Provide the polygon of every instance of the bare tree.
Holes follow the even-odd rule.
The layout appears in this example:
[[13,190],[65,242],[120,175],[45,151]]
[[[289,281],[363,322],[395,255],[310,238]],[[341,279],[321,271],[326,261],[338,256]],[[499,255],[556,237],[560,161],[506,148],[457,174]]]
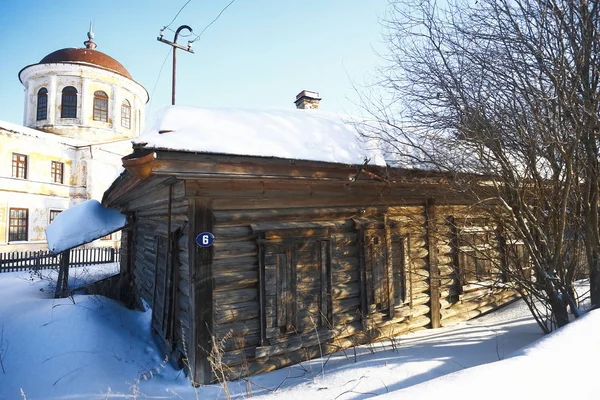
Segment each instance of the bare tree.
[[370,92],[362,95],[362,105],[374,122],[362,134],[378,141],[388,152],[393,162],[453,173],[454,190],[462,191],[475,199],[478,208],[483,208],[493,216],[507,243],[522,243],[530,263],[507,262],[499,266],[524,297],[543,329],[549,331],[541,310],[549,308],[558,327],[568,323],[568,306],[577,313],[573,285],[580,249],[584,248],[589,269],[592,305],[600,306],[600,236],[598,222],[600,110],[598,85],[600,66],[599,2],[580,0],[480,0],[472,2],[450,0],[442,5],[426,0],[391,0],[389,6],[386,67],[380,71],[380,79]]

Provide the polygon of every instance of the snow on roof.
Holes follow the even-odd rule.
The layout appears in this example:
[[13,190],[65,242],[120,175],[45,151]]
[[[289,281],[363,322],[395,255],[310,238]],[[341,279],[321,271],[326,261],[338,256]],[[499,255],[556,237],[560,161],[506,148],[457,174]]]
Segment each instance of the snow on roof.
[[86,143],[82,141],[34,129],[23,126],[0,120],[0,130],[4,130],[22,135],[64,144],[76,147],[86,145]]
[[64,211],[57,215],[50,225],[46,229],[46,236],[50,252],[56,254],[68,249],[87,243],[107,235],[124,227],[126,223],[126,217],[117,210],[105,208],[96,200],[88,200]]
[[386,165],[383,154],[374,144],[361,140],[352,118],[311,110],[246,109],[207,107],[171,106],[158,110],[153,122],[149,123],[140,137],[134,141],[134,145],[157,149],[194,152],[256,156],[350,164],[361,164],[368,158],[370,164]]

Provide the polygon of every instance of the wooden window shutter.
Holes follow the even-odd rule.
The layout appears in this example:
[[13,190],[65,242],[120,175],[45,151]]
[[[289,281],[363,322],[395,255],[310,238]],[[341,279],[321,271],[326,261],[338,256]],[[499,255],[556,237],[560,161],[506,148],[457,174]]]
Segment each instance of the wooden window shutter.
[[160,236],[155,236],[155,272],[154,293],[152,307],[152,326],[165,341],[169,339],[171,334],[170,330],[172,314],[171,311],[171,298],[173,275],[172,277],[171,258],[169,254],[168,242],[167,238]]
[[285,332],[292,325],[291,316],[291,302],[287,301],[290,295],[289,274],[289,268],[290,250],[286,245],[269,244],[264,245],[264,284],[263,288],[264,298],[264,309],[265,331],[264,338],[267,339],[279,336],[280,332]]
[[[316,328],[331,324],[332,305],[330,293],[331,287],[331,240],[324,235],[315,238],[311,232],[302,229],[284,230],[261,233],[257,241],[259,245],[260,315],[261,330],[260,339],[260,346],[268,346],[272,340],[279,337],[313,331]],[[319,232],[325,234],[329,232]]]
[[331,260],[332,256],[331,253],[333,246],[330,240],[324,240],[319,242],[320,248],[320,266],[321,278],[320,287],[321,291],[320,296],[320,308],[321,326],[334,326],[333,315],[333,307],[329,304],[332,304],[331,292],[332,288],[331,285],[332,279]]

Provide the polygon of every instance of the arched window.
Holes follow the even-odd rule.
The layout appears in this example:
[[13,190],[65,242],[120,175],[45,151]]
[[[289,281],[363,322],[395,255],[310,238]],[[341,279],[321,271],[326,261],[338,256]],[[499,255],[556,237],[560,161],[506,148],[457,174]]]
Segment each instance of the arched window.
[[42,88],[38,91],[37,98],[37,120],[43,120],[47,119],[47,108],[48,92],[46,88]]
[[94,93],[93,112],[93,121],[99,121],[108,122],[108,96],[105,92],[101,91],[97,91]]
[[121,111],[121,123],[122,127],[129,129],[131,128],[131,106],[128,100],[124,100],[122,104]]
[[61,118],[77,118],[77,90],[71,86],[67,86],[62,90],[61,113]]

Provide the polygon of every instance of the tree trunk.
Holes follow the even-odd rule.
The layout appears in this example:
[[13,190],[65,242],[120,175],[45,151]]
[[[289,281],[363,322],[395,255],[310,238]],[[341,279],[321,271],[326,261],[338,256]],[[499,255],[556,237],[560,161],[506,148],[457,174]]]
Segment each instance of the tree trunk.
[[550,303],[551,309],[553,314],[558,328],[566,325],[569,323],[569,319],[566,302],[564,302],[558,297],[556,292],[550,296]]
[[587,250],[589,271],[590,289],[591,304],[594,309],[600,307],[600,253],[599,255],[598,247],[593,244],[589,244]]

